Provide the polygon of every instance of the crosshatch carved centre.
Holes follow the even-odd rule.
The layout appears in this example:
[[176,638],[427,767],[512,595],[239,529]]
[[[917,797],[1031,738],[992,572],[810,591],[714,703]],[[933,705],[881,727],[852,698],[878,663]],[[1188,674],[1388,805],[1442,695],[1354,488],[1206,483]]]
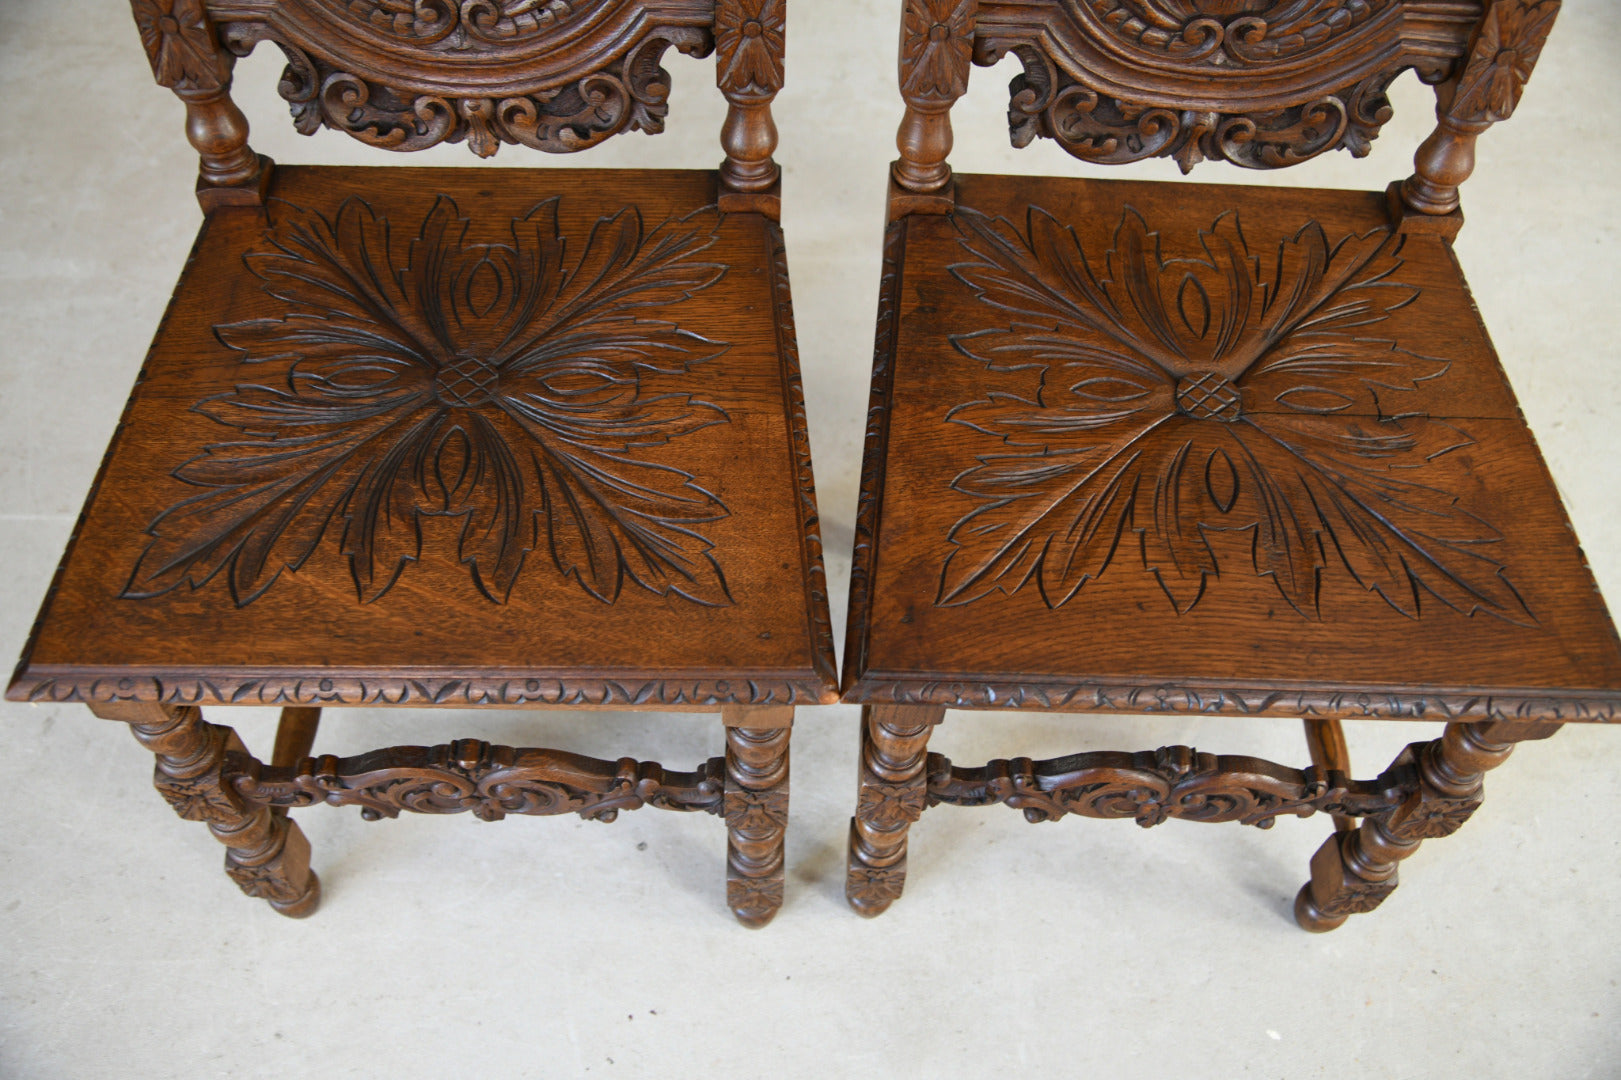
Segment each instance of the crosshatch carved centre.
[[1224,213],[1198,235],[1193,257],[1168,257],[1144,217],[1128,206],[1102,259],[1088,254],[1072,229],[1033,206],[1025,230],[961,206],[954,217],[967,258],[950,272],[1006,325],[952,338],[960,353],[985,365],[984,398],[956,406],[946,417],[1002,443],[953,480],[954,489],[981,502],[951,528],[936,604],[962,604],[1034,583],[1048,607],[1058,608],[1132,552],[1182,615],[1197,605],[1221,570],[1212,531],[1250,533],[1254,573],[1268,577],[1296,613],[1321,619],[1323,588],[1348,579],[1412,619],[1437,606],[1529,625],[1536,622],[1493,553],[1502,536],[1445,490],[1436,462],[1473,442],[1464,431],[1423,411],[1423,385],[1444,376],[1450,362],[1407,350],[1376,328],[1420,295],[1400,280],[1402,238],[1387,227],[1331,239],[1316,221],[1307,222],[1271,252],[1251,252],[1235,212]]
[[562,576],[609,604],[627,583],[710,606],[732,602],[724,576],[700,527],[728,515],[724,504],[681,469],[644,460],[644,451],[729,419],[722,409],[681,390],[684,375],[728,347],[647,315],[712,286],[727,268],[699,257],[715,243],[719,217],[714,208],[646,230],[635,206],[599,220],[581,244],[561,234],[555,198],[507,224],[511,244],[469,242],[472,223],[447,196],[438,197],[408,245],[392,242],[389,221],[360,198],[347,199],[333,216],[273,202],[269,249],[244,256],[278,314],[214,327],[219,342],[240,354],[243,367],[235,389],[199,401],[196,410],[237,432],[178,467],[174,476],[204,493],[189,495],[158,516],[123,595],[140,599],[224,577],[239,607],[259,598],[286,569],[300,569],[331,534],[348,561],[359,599],[377,601],[421,554],[421,515],[462,518],[458,555],[484,597],[504,603],[532,550],[541,546]]

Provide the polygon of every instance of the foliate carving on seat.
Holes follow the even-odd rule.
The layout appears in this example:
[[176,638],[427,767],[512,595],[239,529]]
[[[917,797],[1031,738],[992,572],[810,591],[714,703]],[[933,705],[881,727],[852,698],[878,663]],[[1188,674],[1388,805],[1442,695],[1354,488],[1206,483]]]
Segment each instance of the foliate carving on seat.
[[571,153],[591,147],[624,130],[661,133],[668,110],[670,76],[659,61],[671,44],[688,53],[701,54],[709,47],[708,36],[698,29],[673,29],[645,39],[618,62],[559,88],[504,97],[455,97],[398,90],[364,79],[291,44],[279,44],[289,61],[277,90],[289,104],[296,129],[308,136],[324,125],[347,133],[368,144],[397,151],[417,151],[444,142],[464,142],[480,158],[495,155],[501,143],[520,144],[550,153]]
[[396,818],[401,811],[435,814],[471,812],[482,820],[497,821],[509,814],[541,816],[574,813],[588,820],[613,821],[619,811],[651,806],[667,810],[719,812],[724,786],[724,759],[712,759],[695,773],[670,773],[657,764],[626,758],[609,762],[556,751],[498,746],[476,740],[461,740],[436,747],[393,747],[349,758],[325,755],[288,767],[267,766],[241,753],[227,756],[225,770],[231,789],[251,804],[288,807],[316,805],[360,806],[365,819]]
[[1496,0],[1485,14],[1444,115],[1459,122],[1471,124],[1497,122],[1508,119],[1516,107],[1562,4],[1557,0]]
[[229,57],[218,48],[201,0],[130,0],[134,16],[156,82],[167,88],[184,91],[208,91],[223,89],[230,74]]
[[732,95],[773,95],[784,86],[783,58],[785,47],[785,0],[719,0],[716,5],[714,35],[719,87]]
[[1377,133],[1393,114],[1386,91],[1396,72],[1377,72],[1350,86],[1284,109],[1242,114],[1169,108],[1107,96],[1062,74],[1037,49],[1022,46],[1016,50],[1026,69],[1012,81],[1009,120],[1013,145],[1027,147],[1038,135],[1052,138],[1076,158],[1099,164],[1121,164],[1153,157],[1172,157],[1185,174],[1203,160],[1227,161],[1247,168],[1268,169],[1295,165],[1330,150],[1344,147],[1357,157],[1366,156]]
[[1365,23],[1369,18],[1392,6],[1395,0],[1167,0],[1083,0],[1102,25],[1121,38],[1143,48],[1181,59],[1208,59],[1214,64],[1276,60],[1309,52]]
[[952,103],[966,92],[972,56],[977,0],[906,0],[900,56],[900,83],[902,92],[909,102]]
[[1436,483],[1436,459],[1473,443],[1464,432],[1423,412],[1422,384],[1442,376],[1450,364],[1377,336],[1377,325],[1420,295],[1399,280],[1401,239],[1387,228],[1332,238],[1313,221],[1269,251],[1252,253],[1235,213],[1223,213],[1179,258],[1161,255],[1161,240],[1137,211],[1127,208],[1101,261],[1088,257],[1074,231],[1032,206],[1026,231],[964,208],[956,216],[967,261],[951,267],[952,274],[1011,326],[953,337],[957,350],[987,366],[990,396],[955,407],[947,418],[1003,443],[954,480],[954,489],[983,503],[952,528],[936,603],[960,604],[1034,583],[1048,607],[1059,608],[1087,584],[1128,559],[1153,576],[1179,614],[1194,608],[1219,570],[1208,531],[1253,530],[1253,566],[1298,613],[1313,620],[1325,616],[1322,590],[1338,581],[1376,593],[1395,610],[1416,619],[1436,604],[1528,625],[1535,621],[1490,550],[1501,536]]
[[606,604],[614,602],[627,581],[660,596],[673,594],[708,606],[731,603],[723,573],[699,527],[727,516],[726,508],[685,471],[641,459],[640,452],[729,419],[723,410],[683,390],[689,368],[721,353],[727,346],[641,314],[707,290],[727,269],[700,257],[714,242],[719,216],[712,208],[647,230],[634,206],[598,221],[584,240],[562,235],[555,198],[510,221],[511,244],[471,242],[471,223],[448,197],[439,196],[409,243],[398,242],[387,220],[358,198],[346,199],[333,219],[283,203],[272,205],[268,249],[244,257],[278,315],[215,326],[219,342],[240,354],[242,383],[197,403],[194,409],[238,433],[182,464],[173,475],[197,491],[159,515],[123,595],[142,599],[223,576],[239,607],[258,599],[286,571],[302,568],[329,534],[347,560],[360,601],[375,602],[421,554],[420,517],[437,515],[461,520],[459,556],[482,595],[504,603],[531,551],[541,546],[560,574]]
[[1421,785],[1417,770],[1404,761],[1373,782],[1353,781],[1338,772],[1299,771],[1258,758],[1201,753],[1183,745],[1133,753],[1102,750],[1039,762],[1026,758],[993,761],[978,769],[956,768],[941,754],[928,755],[928,802],[977,807],[1001,802],[1020,811],[1031,822],[1054,821],[1068,814],[1101,819],[1131,818],[1146,829],[1172,818],[1209,823],[1238,822],[1267,830],[1280,815],[1309,816],[1317,812],[1365,816],[1391,812]]

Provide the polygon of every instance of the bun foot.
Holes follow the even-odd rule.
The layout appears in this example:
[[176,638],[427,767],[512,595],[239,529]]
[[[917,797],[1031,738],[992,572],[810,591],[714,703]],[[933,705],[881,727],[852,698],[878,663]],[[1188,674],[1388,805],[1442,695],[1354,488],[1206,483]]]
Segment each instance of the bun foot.
[[1347,915],[1331,916],[1324,914],[1317,904],[1311,892],[1311,884],[1308,880],[1298,892],[1294,905],[1294,915],[1296,923],[1304,930],[1314,933],[1323,933],[1336,929],[1346,921]]
[[319,878],[314,870],[310,870],[308,876],[308,886],[302,895],[290,901],[268,900],[269,905],[279,913],[289,918],[300,919],[310,916],[318,909],[321,897],[321,887]]

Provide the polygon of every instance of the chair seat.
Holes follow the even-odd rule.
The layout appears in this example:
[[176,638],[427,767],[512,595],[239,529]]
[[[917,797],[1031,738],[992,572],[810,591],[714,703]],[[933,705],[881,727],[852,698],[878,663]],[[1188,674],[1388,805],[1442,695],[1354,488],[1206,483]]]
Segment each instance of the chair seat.
[[977,707],[1427,718],[1611,719],[1621,706],[1621,645],[1444,236],[1392,232],[1382,193],[959,175],[954,215],[905,217],[891,229],[853,583],[844,700]]
[[716,212],[717,177],[707,172],[277,168],[267,209],[218,209],[204,224],[7,696],[18,699],[513,705],[702,706],[833,701],[837,693],[781,231],[762,215]]

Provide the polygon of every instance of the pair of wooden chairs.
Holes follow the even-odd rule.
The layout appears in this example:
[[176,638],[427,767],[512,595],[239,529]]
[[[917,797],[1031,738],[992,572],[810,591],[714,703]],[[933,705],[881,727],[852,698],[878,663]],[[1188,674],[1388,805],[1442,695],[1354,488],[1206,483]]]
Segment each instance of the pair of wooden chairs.
[[[771,102],[782,84],[786,0],[131,0],[155,77],[185,101],[206,219],[9,690],[14,700],[84,701],[155,751],[159,792],[224,842],[229,876],[288,916],[313,912],[320,889],[291,807],[354,804],[365,813],[614,814],[643,806],[720,814],[729,826],[728,903],[742,922],[763,926],[780,906],[793,708],[839,701],[783,243]],[[849,902],[870,916],[901,895],[909,828],[929,806],[1009,804],[1033,821],[1078,816],[1270,824],[1282,813],[1334,817],[1295,909],[1301,926],[1322,931],[1380,903],[1420,840],[1453,832],[1480,803],[1483,772],[1564,722],[1614,719],[1621,704],[1621,645],[1450,252],[1476,135],[1513,112],[1559,0],[905,0],[900,52],[903,117],[892,184],[841,698],[864,706],[859,800],[850,835]],[[669,86],[662,53],[713,54],[728,111],[718,172],[277,168],[253,153],[229,92],[232,61],[265,40],[288,56],[281,89],[302,132],[328,126],[396,151],[460,140],[485,157],[504,142],[563,152],[662,124]],[[950,112],[972,70],[1013,53],[1022,64],[1009,111],[1015,145],[1048,136],[1088,162],[1221,160],[1273,169],[1342,147],[1360,155],[1391,113],[1383,91],[1405,69],[1437,86],[1439,121],[1408,180],[1379,193],[952,175]],[[719,710],[727,749],[692,772],[465,740],[340,758],[310,753],[322,705]],[[1311,767],[1173,748],[958,767],[926,747],[946,708],[1216,713],[1304,718]],[[1343,717],[1446,720],[1443,738],[1411,747],[1373,781],[1352,780],[1340,722]],[[269,762],[199,712],[203,705],[285,705]]]

